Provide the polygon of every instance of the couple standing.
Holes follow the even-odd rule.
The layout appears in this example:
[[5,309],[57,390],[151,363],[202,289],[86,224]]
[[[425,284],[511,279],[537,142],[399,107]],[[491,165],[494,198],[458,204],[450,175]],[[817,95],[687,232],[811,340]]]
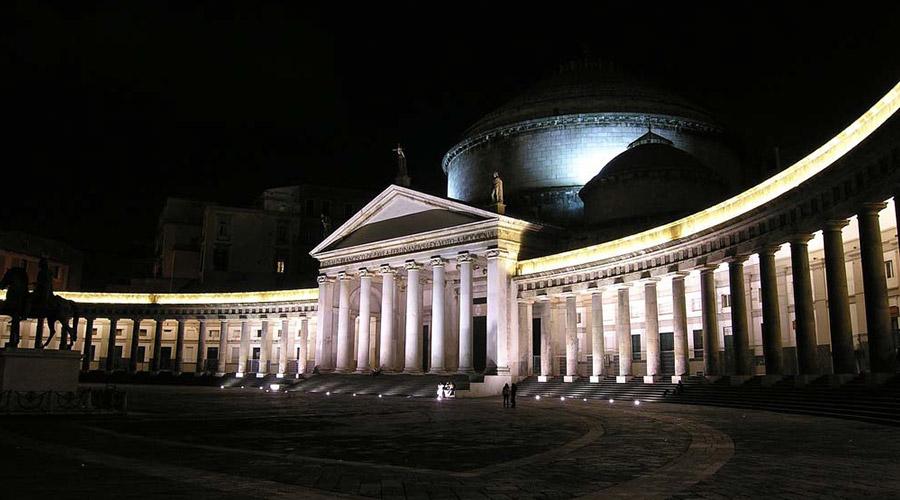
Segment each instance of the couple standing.
[[516,400],[517,386],[513,382],[511,388],[509,384],[505,384],[502,390],[503,400],[503,404],[504,408],[516,408]]

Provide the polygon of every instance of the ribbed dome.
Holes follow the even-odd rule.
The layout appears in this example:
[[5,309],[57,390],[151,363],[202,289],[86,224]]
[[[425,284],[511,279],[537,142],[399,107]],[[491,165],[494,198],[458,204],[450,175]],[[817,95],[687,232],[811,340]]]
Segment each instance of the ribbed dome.
[[578,61],[563,66],[558,73],[538,83],[513,100],[482,118],[466,131],[466,137],[471,137],[494,128],[529,120],[565,115],[595,113],[647,113],[683,117],[710,123],[715,122],[707,111],[685,99],[628,75],[613,66],[595,61]]

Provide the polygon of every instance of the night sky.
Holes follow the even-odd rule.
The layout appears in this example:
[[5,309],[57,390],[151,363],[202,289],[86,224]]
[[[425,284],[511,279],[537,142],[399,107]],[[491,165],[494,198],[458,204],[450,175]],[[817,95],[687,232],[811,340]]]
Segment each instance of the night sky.
[[900,79],[900,7],[858,7],[858,13],[810,2],[786,12],[780,3],[763,9],[739,2],[682,5],[632,2],[556,4],[558,13],[531,10],[523,2],[488,8],[481,3],[444,2],[375,7],[333,2],[334,7],[311,7],[302,2],[271,4],[216,2],[21,2],[11,5],[3,33],[4,192],[0,228],[19,229],[67,241],[90,255],[151,256],[156,220],[166,195],[247,204],[267,187],[303,182],[350,185],[379,191],[393,179],[396,164],[391,149],[400,141],[406,149],[415,188],[443,195],[446,181],[439,162],[471,123],[567,61],[587,53],[611,61],[708,106],[739,137],[750,163],[767,162],[774,145],[781,146],[784,162],[791,162],[839,131]]

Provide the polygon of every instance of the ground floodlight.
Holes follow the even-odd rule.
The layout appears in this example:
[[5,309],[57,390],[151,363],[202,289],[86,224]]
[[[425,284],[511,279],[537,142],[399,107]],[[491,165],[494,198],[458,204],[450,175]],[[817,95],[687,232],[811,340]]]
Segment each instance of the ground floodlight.
[[639,406],[640,404],[640,400],[635,400],[634,402],[634,406]]
[[612,404],[614,403],[614,399],[610,398],[612,399],[609,399],[609,403]]
[[586,402],[587,402],[587,398],[583,398],[583,401]]
[[280,384],[276,384],[272,383],[274,384],[270,384],[270,388],[272,391],[276,391],[280,390]]
[[222,385],[221,384],[220,389],[224,389],[225,387],[226,386]]
[[560,399],[560,401],[565,401],[565,397],[563,396],[561,396]]
[[326,396],[330,396],[331,394],[331,393],[329,390],[327,393],[326,391]]
[[535,400],[539,400],[541,399],[540,395],[535,395]]

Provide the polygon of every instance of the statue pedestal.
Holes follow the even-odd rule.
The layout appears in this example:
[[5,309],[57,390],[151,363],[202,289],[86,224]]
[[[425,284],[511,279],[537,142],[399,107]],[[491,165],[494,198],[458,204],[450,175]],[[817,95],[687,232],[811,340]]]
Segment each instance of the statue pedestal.
[[506,205],[503,203],[493,203],[490,205],[490,209],[500,215],[504,215],[505,213],[505,209]]
[[75,351],[66,351],[35,349],[7,348],[0,351],[0,391],[42,391],[73,392],[77,391],[81,354]]

